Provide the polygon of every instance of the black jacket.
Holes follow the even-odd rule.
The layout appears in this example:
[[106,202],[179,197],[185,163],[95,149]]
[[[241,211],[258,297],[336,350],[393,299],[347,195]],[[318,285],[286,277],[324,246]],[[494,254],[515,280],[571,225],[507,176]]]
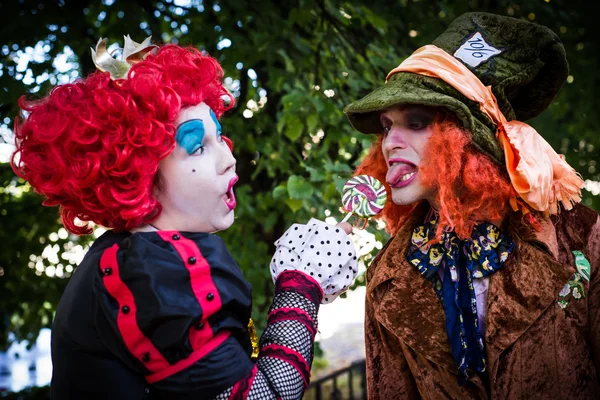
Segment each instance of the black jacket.
[[247,328],[251,307],[251,288],[220,238],[212,234],[176,232],[116,233],[108,231],[95,242],[69,282],[58,306],[52,330],[52,357],[53,363],[52,398],[57,400],[80,399],[152,399],[165,397],[160,393],[179,392],[178,398],[212,398],[239,380],[255,366],[249,357],[252,350]]

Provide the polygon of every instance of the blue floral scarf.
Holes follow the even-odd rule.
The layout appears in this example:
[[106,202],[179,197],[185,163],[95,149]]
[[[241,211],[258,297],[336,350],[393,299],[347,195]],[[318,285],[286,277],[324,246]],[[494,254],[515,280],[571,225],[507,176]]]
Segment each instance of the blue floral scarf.
[[[493,224],[485,222],[475,226],[469,240],[461,241],[453,231],[444,232],[439,243],[431,243],[435,235],[437,220],[433,220],[414,229],[406,259],[426,278],[432,281],[435,292],[443,303],[446,317],[446,328],[452,352],[459,370],[459,386],[468,380],[467,368],[480,372],[486,372],[484,339],[478,325],[476,298],[472,279],[488,276],[500,269],[514,247],[512,239],[503,233]],[[439,275],[439,269],[443,267],[444,275],[443,283]]]

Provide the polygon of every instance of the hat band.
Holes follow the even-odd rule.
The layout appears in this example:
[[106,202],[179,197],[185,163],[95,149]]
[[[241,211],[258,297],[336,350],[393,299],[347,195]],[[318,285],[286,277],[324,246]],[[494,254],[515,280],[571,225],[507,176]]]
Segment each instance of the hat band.
[[[581,201],[581,192],[584,182],[579,174],[565,161],[563,156],[556,153],[552,148],[534,128],[523,122],[515,120],[508,121],[500,109],[491,88],[484,85],[466,66],[446,52],[434,45],[427,45],[420,48],[387,75],[386,82],[394,74],[400,72],[408,72],[440,79],[453,87],[469,99],[479,103],[482,112],[490,118],[497,126],[496,136],[505,154],[506,167],[513,187],[519,198],[532,208],[545,213],[556,214],[559,210],[558,204],[561,203],[565,209],[570,210],[573,204]],[[525,213],[530,212],[516,197],[509,202],[515,211],[520,210]]]

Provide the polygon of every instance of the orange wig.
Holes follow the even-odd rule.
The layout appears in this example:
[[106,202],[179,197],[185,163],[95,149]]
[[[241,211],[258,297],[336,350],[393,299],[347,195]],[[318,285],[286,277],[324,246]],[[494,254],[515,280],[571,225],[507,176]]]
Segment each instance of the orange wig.
[[[418,168],[422,184],[437,189],[436,199],[439,206],[439,223],[436,237],[440,238],[444,229],[454,230],[461,239],[469,238],[474,225],[479,222],[501,220],[506,213],[509,198],[515,194],[507,175],[502,168],[481,152],[473,145],[469,134],[454,120],[441,113],[432,126],[433,133],[427,144],[424,156]],[[382,134],[372,144],[370,151],[356,170],[356,174],[368,174],[384,182],[388,196],[384,209],[378,218],[383,218],[386,224],[386,230],[393,235],[398,231],[418,203],[404,206],[393,204],[391,197],[391,187],[384,181],[388,168],[382,152]]]

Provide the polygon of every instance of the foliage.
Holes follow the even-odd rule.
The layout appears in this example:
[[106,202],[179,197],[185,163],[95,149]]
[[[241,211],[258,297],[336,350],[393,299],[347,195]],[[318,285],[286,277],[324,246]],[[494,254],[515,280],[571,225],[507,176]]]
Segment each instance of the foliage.
[[5,400],[45,400],[50,399],[50,386],[44,386],[42,387],[31,387],[18,392],[8,392],[0,393],[0,399]]
[[[225,70],[228,85],[237,97],[237,107],[222,120],[225,132],[234,140],[239,172],[237,222],[222,235],[254,288],[254,317],[260,329],[272,292],[268,266],[274,242],[290,223],[314,217],[324,218],[326,210],[339,217],[340,190],[372,139],[353,131],[342,113],[343,107],[382,83],[386,74],[414,50],[436,38],[455,17],[467,11],[482,10],[534,20],[556,30],[566,45],[573,77],[547,112],[532,122],[554,147],[561,150],[586,179],[599,180],[596,162],[600,148],[595,93],[598,93],[598,48],[594,33],[595,15],[583,0],[482,0],[460,1],[440,0],[360,1],[306,0],[280,1],[218,1],[128,0],[81,1],[65,0],[54,2],[23,0],[1,3],[0,48],[0,122],[11,128],[18,111],[17,98],[25,92],[31,97],[44,95],[54,84],[89,73],[93,68],[89,50],[100,37],[108,37],[108,43],[122,43],[123,35],[129,34],[138,42],[151,33],[155,42],[173,42],[200,47],[219,59]],[[27,184],[15,178],[7,163],[0,164],[0,341],[0,348],[6,345],[9,331],[19,340],[33,340],[42,326],[48,326],[67,279],[45,276],[50,265],[56,275],[59,265],[42,256],[47,244],[57,245],[58,256],[78,245],[85,246],[94,238],[55,237],[60,227],[56,209],[43,208]],[[585,203],[600,210],[600,200],[585,191]],[[34,58],[25,65],[19,56],[25,52]],[[62,277],[68,276],[67,261],[63,261]],[[380,230],[377,238],[386,240]]]

